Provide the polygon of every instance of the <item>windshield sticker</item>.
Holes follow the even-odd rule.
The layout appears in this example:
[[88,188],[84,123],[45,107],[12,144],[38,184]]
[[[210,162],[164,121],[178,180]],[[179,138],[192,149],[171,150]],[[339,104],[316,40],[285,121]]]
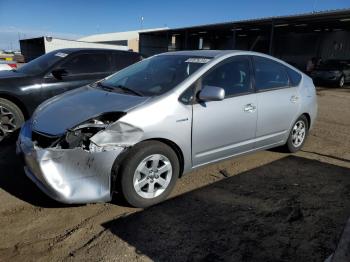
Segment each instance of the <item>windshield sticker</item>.
[[54,55],[62,58],[63,58],[67,56],[68,54],[60,52],[59,52]]
[[211,60],[208,58],[202,58],[196,57],[194,58],[190,58],[185,61],[185,62],[190,63],[200,63],[204,64],[209,62]]

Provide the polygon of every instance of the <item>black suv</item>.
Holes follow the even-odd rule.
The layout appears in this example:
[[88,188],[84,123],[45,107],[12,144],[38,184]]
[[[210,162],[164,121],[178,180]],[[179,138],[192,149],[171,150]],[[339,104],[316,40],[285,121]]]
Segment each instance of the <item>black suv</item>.
[[73,48],[53,51],[37,58],[15,70],[9,71],[0,71],[0,142],[7,135],[18,129],[26,119],[30,117],[37,106],[45,100],[54,96],[99,80],[142,59],[141,55],[135,52],[101,49],[81,49]]

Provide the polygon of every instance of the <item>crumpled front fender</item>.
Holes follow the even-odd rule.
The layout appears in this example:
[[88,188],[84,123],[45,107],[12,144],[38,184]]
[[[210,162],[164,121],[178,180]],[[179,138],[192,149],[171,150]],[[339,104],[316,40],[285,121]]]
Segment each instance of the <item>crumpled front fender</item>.
[[87,151],[80,148],[68,149],[58,149],[50,148],[44,149],[36,147],[28,136],[30,132],[25,131],[28,126],[26,122],[27,127],[23,126],[17,145],[17,151],[23,154],[26,165],[25,170],[28,177],[46,194],[60,202],[67,203],[105,202],[111,200],[111,173],[115,159],[126,149],[123,147],[114,147],[108,151],[94,152]]

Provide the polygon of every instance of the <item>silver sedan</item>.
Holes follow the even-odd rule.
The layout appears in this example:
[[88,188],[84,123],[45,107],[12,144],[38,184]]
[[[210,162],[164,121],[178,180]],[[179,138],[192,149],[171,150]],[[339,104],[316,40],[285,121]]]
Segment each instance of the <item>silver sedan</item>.
[[283,145],[290,152],[296,152],[302,147],[310,129],[315,121],[317,110],[316,92],[312,80],[297,69],[273,57],[258,53],[242,51],[197,51],[171,52],[154,56],[126,68],[98,82],[53,98],[39,106],[33,116],[22,128],[17,144],[18,153],[24,156],[26,174],[49,196],[61,202],[70,203],[85,203],[111,200],[113,192],[118,192],[133,206],[146,207],[164,200],[172,190],[178,178],[196,168],[218,161],[240,155]]

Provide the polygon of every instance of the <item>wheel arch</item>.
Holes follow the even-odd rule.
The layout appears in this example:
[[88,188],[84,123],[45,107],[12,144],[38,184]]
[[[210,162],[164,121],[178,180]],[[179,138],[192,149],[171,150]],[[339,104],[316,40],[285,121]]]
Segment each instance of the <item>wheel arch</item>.
[[[161,138],[157,137],[158,138],[151,138],[140,141],[133,145],[133,147],[138,144],[147,141],[157,141],[165,144],[171,148],[176,154],[179,160],[180,170],[179,174],[179,178],[181,178],[183,174],[184,168],[184,156],[182,151],[180,147],[174,142],[170,140],[165,138]],[[120,186],[120,182],[118,178],[119,169],[121,164],[124,160],[124,159],[127,155],[129,150],[127,149],[126,149],[118,156],[113,165],[112,170],[110,182],[111,182],[111,192],[118,190]]]
[[310,114],[305,112],[306,113],[301,114],[303,115],[307,118],[308,124],[308,129],[310,129],[311,123],[311,118]]
[[19,107],[23,114],[25,119],[27,120],[30,116],[30,115],[25,105],[21,100],[14,96],[10,94],[4,93],[0,93],[0,98],[2,98],[10,101],[15,104],[15,105]]

